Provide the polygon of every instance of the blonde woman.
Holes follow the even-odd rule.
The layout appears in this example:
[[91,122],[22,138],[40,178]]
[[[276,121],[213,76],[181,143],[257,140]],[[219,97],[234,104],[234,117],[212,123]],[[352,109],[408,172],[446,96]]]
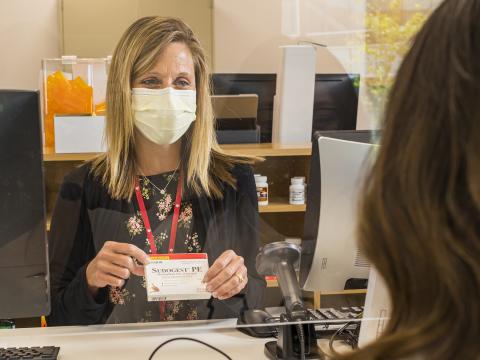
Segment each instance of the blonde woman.
[[[52,312],[49,321],[51,325],[135,322],[236,317],[243,309],[262,307],[265,282],[255,271],[254,261],[258,246],[256,227],[257,221],[256,192],[249,159],[226,156],[219,148],[215,138],[206,58],[198,40],[189,27],[179,19],[148,17],[138,20],[130,26],[119,41],[113,56],[108,78],[107,97],[106,153],[67,175],[61,188],[53,216],[50,240]],[[148,263],[148,254],[155,253],[208,253],[210,267],[204,279],[212,296],[209,300],[171,301],[161,304],[147,301],[143,265]]]

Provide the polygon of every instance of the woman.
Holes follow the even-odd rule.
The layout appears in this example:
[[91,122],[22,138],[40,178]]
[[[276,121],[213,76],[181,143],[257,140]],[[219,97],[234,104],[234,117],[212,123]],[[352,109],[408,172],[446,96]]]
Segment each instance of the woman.
[[[50,240],[52,308],[49,324],[84,324],[236,317],[245,308],[262,306],[265,282],[255,271],[254,261],[258,246],[256,227],[257,218],[256,192],[249,159],[228,156],[220,150],[215,137],[206,59],[199,42],[189,27],[180,20],[155,17],[146,17],[134,22],[121,38],[112,58],[107,87],[106,153],[69,174],[64,180],[53,216]],[[148,302],[143,267],[147,262],[149,253],[207,253],[211,266],[203,279],[212,295],[211,300],[171,301],[164,303]]]
[[417,36],[398,73],[388,106],[382,142],[376,163],[367,182],[363,201],[359,228],[360,246],[385,280],[392,302],[391,317],[383,333],[375,343],[344,358],[362,359],[480,359],[480,84],[480,0],[446,0],[436,9]]

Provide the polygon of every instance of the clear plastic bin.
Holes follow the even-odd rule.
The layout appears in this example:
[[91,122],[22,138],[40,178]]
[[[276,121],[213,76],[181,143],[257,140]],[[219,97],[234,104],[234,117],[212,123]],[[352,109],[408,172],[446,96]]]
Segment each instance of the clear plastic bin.
[[45,146],[50,147],[55,147],[55,137],[54,120],[55,116],[64,115],[76,115],[87,116],[104,115],[106,110],[105,103],[105,97],[108,71],[110,62],[110,57],[106,58],[78,58],[75,56],[63,56],[59,58],[43,59],[42,62],[43,84],[42,83],[44,123]]

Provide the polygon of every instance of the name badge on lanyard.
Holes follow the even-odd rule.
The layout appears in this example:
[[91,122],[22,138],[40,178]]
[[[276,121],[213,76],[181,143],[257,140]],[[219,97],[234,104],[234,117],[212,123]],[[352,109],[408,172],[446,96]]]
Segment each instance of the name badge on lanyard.
[[139,182],[136,179],[135,189],[136,197],[146,232],[151,251],[149,264],[145,266],[145,275],[148,301],[192,300],[195,299],[208,299],[212,296],[206,289],[206,285],[201,282],[209,268],[207,253],[201,253],[174,254],[176,237],[182,196],[182,177],[180,176],[177,187],[173,218],[171,227],[169,245],[167,254],[158,254],[148,216],[143,198],[141,194]]

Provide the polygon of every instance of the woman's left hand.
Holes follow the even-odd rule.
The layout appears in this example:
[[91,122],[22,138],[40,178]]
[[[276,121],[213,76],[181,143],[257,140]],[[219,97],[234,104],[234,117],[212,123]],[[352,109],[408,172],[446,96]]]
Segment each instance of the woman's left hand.
[[204,277],[203,282],[207,284],[207,291],[211,292],[213,297],[222,300],[227,299],[239,293],[246,285],[248,281],[247,270],[245,266],[243,257],[239,256],[232,250],[227,250],[219,257],[209,269]]

